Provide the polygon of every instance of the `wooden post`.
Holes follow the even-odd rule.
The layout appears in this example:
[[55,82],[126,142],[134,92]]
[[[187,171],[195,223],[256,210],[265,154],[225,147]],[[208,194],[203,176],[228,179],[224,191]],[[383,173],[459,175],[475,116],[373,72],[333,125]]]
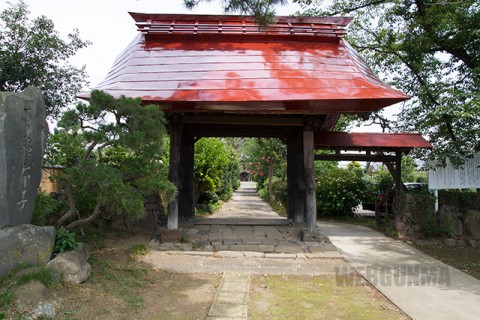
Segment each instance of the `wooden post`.
[[401,169],[401,165],[402,153],[401,151],[397,151],[396,153],[395,166],[395,178],[394,176],[395,181],[395,185],[396,193],[398,194],[402,189]]
[[[182,128],[181,119],[179,115],[173,114],[170,119],[169,123],[170,131],[170,158],[169,175],[169,179],[179,190],[177,191],[181,192],[181,186],[179,186],[179,176],[181,148],[181,142]],[[167,225],[167,229],[178,229],[178,200],[179,196],[178,196],[170,202],[168,208]]]
[[305,190],[305,174],[304,159],[303,136],[303,132],[300,127],[299,130],[295,134],[295,165],[297,168],[297,174],[295,182],[296,200],[296,205],[294,218],[294,222],[299,223],[305,223],[305,207],[306,203]]
[[295,214],[297,207],[297,189],[298,173],[296,159],[296,148],[295,134],[290,134],[287,139],[287,218],[294,220]]
[[186,221],[195,218],[195,211],[194,168],[194,139],[187,125],[184,125],[184,131],[182,137],[181,167],[182,185],[179,195],[179,215],[180,221]]
[[313,129],[309,128],[305,128],[303,135],[304,159],[305,172],[306,206],[305,214],[306,216],[306,227],[309,232],[313,232],[316,227],[316,198],[315,181],[314,158],[314,134]]

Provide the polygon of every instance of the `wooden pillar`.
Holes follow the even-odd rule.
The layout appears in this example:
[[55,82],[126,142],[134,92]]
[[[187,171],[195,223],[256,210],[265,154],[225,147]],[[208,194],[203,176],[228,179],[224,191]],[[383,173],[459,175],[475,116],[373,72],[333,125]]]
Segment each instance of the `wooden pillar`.
[[298,201],[297,197],[298,179],[299,174],[298,173],[296,159],[296,143],[297,143],[295,134],[290,134],[287,139],[287,218],[293,220],[294,220],[296,210]]
[[395,190],[397,194],[402,190],[402,186],[401,171],[401,165],[402,153],[401,151],[397,151],[396,153],[395,164],[395,177],[394,175],[395,183]]
[[305,127],[303,134],[304,161],[305,173],[305,186],[306,206],[305,211],[306,225],[308,232],[313,232],[316,227],[316,200],[314,158],[314,133],[313,128]]
[[305,174],[304,159],[303,136],[303,131],[301,127],[295,134],[295,165],[297,169],[297,174],[295,187],[296,197],[296,205],[294,218],[294,222],[299,223],[305,223],[305,207],[306,203],[305,190]]
[[[181,192],[181,187],[179,184],[179,175],[181,155],[181,142],[182,130],[181,115],[173,114],[170,119],[169,123],[170,135],[170,157],[169,176],[169,180],[177,187],[179,192]],[[167,225],[167,229],[178,229],[178,202],[179,196],[178,196],[170,202],[168,208]]]
[[184,129],[182,137],[181,165],[180,168],[182,187],[179,193],[179,217],[180,221],[185,221],[194,219],[195,215],[194,174],[194,139],[187,125],[184,125]]

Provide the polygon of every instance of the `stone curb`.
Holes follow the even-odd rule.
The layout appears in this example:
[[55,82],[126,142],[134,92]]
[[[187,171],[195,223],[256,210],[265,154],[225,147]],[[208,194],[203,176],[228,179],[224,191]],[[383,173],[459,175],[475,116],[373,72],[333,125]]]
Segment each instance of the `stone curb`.
[[248,251],[220,251],[214,252],[192,251],[157,251],[170,255],[186,255],[203,257],[226,258],[236,258],[240,259],[245,258],[255,258],[278,259],[344,259],[343,255],[337,252],[315,253],[268,253]]

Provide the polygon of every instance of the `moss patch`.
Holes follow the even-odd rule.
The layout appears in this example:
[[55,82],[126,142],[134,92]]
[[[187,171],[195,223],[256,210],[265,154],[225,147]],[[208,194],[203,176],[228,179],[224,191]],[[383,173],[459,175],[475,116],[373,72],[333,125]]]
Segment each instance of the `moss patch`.
[[344,286],[338,286],[333,276],[258,276],[252,277],[250,303],[250,316],[252,320],[259,319],[366,319],[379,319],[383,320],[396,319],[410,319],[404,314],[374,288],[368,285]]

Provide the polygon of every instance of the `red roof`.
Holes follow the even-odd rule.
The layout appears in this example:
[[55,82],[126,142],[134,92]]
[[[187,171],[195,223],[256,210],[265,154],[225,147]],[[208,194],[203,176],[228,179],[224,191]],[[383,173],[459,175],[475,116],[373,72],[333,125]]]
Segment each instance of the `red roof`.
[[419,134],[415,133],[358,133],[336,132],[317,132],[315,136],[314,144],[316,149],[343,150],[351,150],[392,149],[399,149],[406,150],[416,148],[424,148],[431,149],[432,145]]
[[168,108],[181,111],[216,111],[298,113],[352,113],[369,112],[408,99],[406,95],[390,87],[378,79],[358,54],[342,38],[350,18],[304,18],[278,17],[277,23],[265,30],[259,30],[252,17],[228,16],[173,15],[131,13],[141,33],[117,59],[107,77],[97,88],[116,96],[141,97],[145,102],[162,104]]

